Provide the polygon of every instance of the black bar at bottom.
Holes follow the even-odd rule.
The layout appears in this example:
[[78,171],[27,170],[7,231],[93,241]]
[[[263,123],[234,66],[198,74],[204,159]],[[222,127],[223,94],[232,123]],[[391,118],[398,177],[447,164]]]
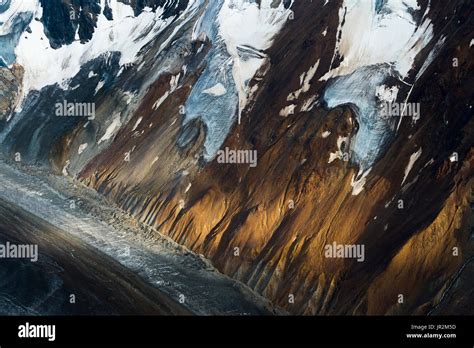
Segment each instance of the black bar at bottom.
[[[175,344],[200,345],[219,344],[284,344],[289,345],[316,344],[383,344],[436,345],[440,344],[452,346],[459,345],[474,347],[474,332],[473,317],[344,317],[337,317],[0,317],[0,347],[38,343],[50,345],[63,344],[123,344],[127,345],[156,344],[164,345]],[[55,325],[55,336],[53,341],[46,338],[19,337],[20,326],[26,329],[26,322],[31,330],[31,325]],[[37,331],[45,330],[44,326]]]

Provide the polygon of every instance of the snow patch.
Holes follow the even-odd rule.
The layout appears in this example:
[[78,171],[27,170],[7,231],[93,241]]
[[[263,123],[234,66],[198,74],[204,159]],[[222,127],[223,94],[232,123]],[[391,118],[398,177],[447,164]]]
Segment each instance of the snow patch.
[[288,101],[293,101],[299,98],[300,94],[308,92],[311,86],[311,82],[319,66],[320,60],[319,58],[316,63],[312,66],[310,67],[308,71],[300,75],[300,82],[301,88],[296,91],[291,93],[287,98]]
[[[366,181],[368,175],[372,169],[373,168],[370,168],[362,174],[359,179],[356,180],[356,177],[354,176],[351,181],[352,192],[353,193],[351,194],[356,196],[360,194],[364,188]],[[359,173],[357,176],[361,175],[360,174],[360,171]]]
[[422,153],[422,148],[420,148],[417,152],[413,153],[410,157],[407,167],[405,168],[404,177],[402,181],[401,185],[403,185],[413,167],[414,163],[418,160]]
[[135,131],[141,122],[143,118],[144,117],[139,117],[139,118],[136,122],[132,130],[132,132]]
[[[337,140],[337,144],[338,150],[334,153],[330,153],[328,164],[333,162],[334,160],[338,159],[343,160],[344,158],[344,152],[342,148],[343,143],[347,148],[349,139],[348,137],[339,136]],[[323,133],[323,138],[325,138],[324,134],[327,134],[326,137],[330,135],[330,131],[328,135],[325,131],[325,133]]]
[[86,143],[82,144],[81,144],[78,149],[78,155],[81,155],[83,152],[88,146],[88,144]]
[[219,83],[214,86],[203,91],[203,93],[211,95],[218,97],[219,96],[225,95],[227,91],[225,87],[220,83]]
[[326,131],[322,133],[322,138],[326,138],[332,133],[330,131]]
[[178,88],[178,84],[180,76],[180,73],[176,75],[172,76],[170,80],[170,89],[163,94],[154,104],[152,108],[154,109],[152,110],[157,110],[161,105],[169,96],[171,94]]
[[290,115],[294,114],[296,106],[295,104],[290,104],[292,105],[287,106],[281,110],[280,111],[279,115],[283,117],[286,117]]
[[317,98],[318,96],[316,95],[312,95],[314,96],[309,97],[303,104],[300,111],[303,112],[307,112],[312,110],[314,106],[318,104]]
[[97,85],[95,89],[94,95],[96,95],[100,89],[104,86],[105,82],[105,80],[100,80]]
[[438,55],[442,48],[445,42],[446,38],[445,36],[441,36],[429,54],[416,76],[416,80],[418,80],[423,74],[426,70],[431,64]]
[[67,170],[70,164],[70,160],[67,160],[64,167],[63,166],[62,172],[63,176],[68,176],[68,172]]
[[110,139],[115,135],[122,125],[120,117],[120,113],[118,113],[114,115],[112,123],[109,125],[106,131],[102,137],[98,142],[98,144],[102,144],[101,143]]

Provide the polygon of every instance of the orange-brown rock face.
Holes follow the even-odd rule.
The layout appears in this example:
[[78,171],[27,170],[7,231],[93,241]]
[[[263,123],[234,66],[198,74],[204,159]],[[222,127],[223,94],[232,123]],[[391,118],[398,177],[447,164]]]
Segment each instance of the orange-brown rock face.
[[[472,313],[472,263],[473,257],[472,214],[469,201],[473,183],[472,111],[467,110],[472,97],[472,59],[467,26],[461,26],[459,41],[450,43],[412,90],[410,100],[421,104],[422,115],[416,124],[404,119],[394,138],[373,166],[369,175],[357,182],[358,165],[343,156],[351,145],[350,141],[359,129],[357,116],[348,105],[328,110],[317,103],[308,111],[308,104],[320,99],[325,87],[324,81],[317,81],[330,67],[333,42],[317,32],[327,27],[335,33],[338,14],[328,9],[316,14],[315,5],[296,3],[295,18],[279,35],[269,52],[270,61],[267,74],[259,86],[252,102],[245,110],[241,124],[233,127],[221,149],[258,150],[258,165],[219,163],[218,158],[208,163],[194,160],[204,132],[198,125],[194,145],[184,148],[174,147],[182,120],[173,114],[188,92],[185,88],[157,110],[156,133],[151,144],[143,143],[137,146],[138,153],[128,164],[120,158],[110,164],[110,156],[120,156],[120,149],[132,147],[133,140],[119,136],[109,150],[90,164],[82,175],[85,181],[111,196],[137,217],[180,243],[209,258],[223,272],[247,284],[292,314],[387,314]],[[319,58],[319,69],[309,87],[296,102],[296,111],[281,115],[293,90],[298,90],[300,78]],[[327,248],[335,244],[363,246],[363,257],[328,257]],[[155,120],[149,103],[143,102],[140,112]],[[459,59],[459,68],[453,67],[450,56]],[[417,151],[421,152],[412,167],[408,168]],[[168,88],[165,78],[156,88]],[[152,89],[149,95],[161,95]]]
[[16,106],[18,100],[18,96],[21,90],[21,81],[23,73],[23,69],[20,65],[14,64],[11,69],[0,67],[0,88],[1,92],[0,97],[0,121],[4,121],[5,115],[8,115]]

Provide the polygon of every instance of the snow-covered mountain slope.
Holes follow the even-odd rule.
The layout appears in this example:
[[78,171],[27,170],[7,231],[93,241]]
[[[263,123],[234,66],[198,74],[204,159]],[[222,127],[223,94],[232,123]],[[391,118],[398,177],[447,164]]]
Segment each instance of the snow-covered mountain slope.
[[[41,166],[55,174],[74,176],[114,201],[138,219],[205,256],[222,271],[246,283],[292,313],[319,314],[357,314],[424,313],[437,304],[441,289],[450,286],[450,279],[472,253],[466,194],[472,179],[472,104],[473,4],[462,0],[445,2],[425,0],[208,0],[84,1],[82,6],[71,7],[68,1],[9,0],[0,11],[3,44],[0,49],[4,66],[0,68],[0,148],[7,158]],[[365,262],[327,259],[321,251],[331,242],[365,244]],[[393,300],[400,291],[407,292],[411,302],[399,307]],[[397,286],[385,287],[384,279],[398,278]],[[463,252],[455,259],[449,251],[456,246]],[[254,167],[246,162],[254,152],[258,155]],[[459,282],[460,292],[470,284],[466,278]],[[288,295],[295,295],[296,303],[288,303]]]
[[[385,84],[391,79],[389,88],[398,90],[412,86],[416,79],[413,73],[415,57],[433,40],[433,25],[429,16],[430,3],[423,10],[416,0],[403,2],[394,0],[384,1],[345,0],[339,11],[340,20],[337,32],[337,42],[330,69],[320,80],[335,79],[326,91],[324,97],[329,107],[347,104],[355,105],[360,127],[353,141],[354,160],[360,165],[359,176],[368,171],[383,152],[388,141],[393,135],[395,119],[387,119],[380,115],[385,101],[377,96],[377,89],[386,88]],[[402,102],[407,93],[397,93],[390,103]],[[342,60],[337,67],[333,67],[339,56]]]
[[[213,158],[225,139],[238,114],[239,120],[243,109],[247,104],[249,93],[249,84],[251,80],[265,63],[267,59],[264,51],[271,46],[272,40],[282,27],[291,13],[282,2],[266,0],[261,2],[227,0],[212,2],[194,27],[193,37],[197,38],[204,35],[212,42],[212,48],[206,60],[208,65],[194,87],[186,104],[187,116],[187,121],[197,118],[202,118],[208,130],[205,145],[205,156],[207,160]],[[216,88],[220,89],[218,93],[205,93]]]
[[[71,79],[78,74],[83,65],[109,52],[120,52],[119,66],[124,66],[135,63],[138,52],[157,35],[170,25],[177,17],[170,17],[164,18],[166,7],[159,7],[154,11],[147,8],[135,17],[133,8],[119,1],[102,0],[100,4],[102,9],[107,4],[113,19],[108,19],[105,14],[97,14],[94,26],[94,32],[91,38],[85,42],[80,37],[80,26],[76,29],[74,41],[55,49],[51,48],[51,42],[47,38],[48,29],[42,21],[33,20],[29,24],[29,30],[22,35],[14,51],[16,58],[16,62],[24,67],[23,90],[24,95],[33,90],[40,90],[44,87],[58,83],[61,88],[66,89],[73,87],[68,85]],[[44,18],[44,8],[39,0],[27,0],[20,9],[36,18]],[[187,16],[189,11],[194,11],[195,7],[189,6],[180,15]],[[22,1],[13,1],[13,6]],[[75,16],[72,12],[71,17]]]
[[387,63],[404,78],[408,76],[416,56],[433,39],[433,26],[429,15],[430,3],[423,10],[416,0],[403,1],[391,0],[378,0],[374,1],[356,0],[344,0],[339,10],[339,16],[340,20],[337,33],[337,42],[332,64],[338,56],[343,58],[342,62],[336,67],[331,66],[332,68],[324,77],[325,79],[336,76],[347,75],[362,67]]
[[[13,21],[21,17],[23,26],[14,32],[14,36],[29,27],[19,38],[14,50],[15,62],[23,67],[22,94],[18,103],[17,112],[22,110],[24,97],[31,91],[40,91],[45,87],[57,84],[64,92],[74,90],[76,86],[70,84],[88,62],[104,58],[108,54],[119,54],[118,66],[122,69],[134,65],[141,67],[142,58],[137,54],[152,41],[163,36],[159,51],[172,48],[174,37],[183,24],[195,22],[190,39],[195,40],[204,36],[212,42],[212,49],[205,58],[208,65],[193,89],[186,105],[188,111],[186,121],[199,117],[205,122],[208,132],[205,148],[206,158],[212,158],[222,143],[235,120],[236,109],[240,115],[247,102],[249,82],[266,61],[264,50],[270,47],[273,38],[283,26],[291,12],[288,4],[281,1],[265,1],[261,2],[226,0],[208,2],[203,0],[163,2],[163,6],[145,7],[138,12],[129,5],[117,0],[102,0],[93,6],[86,6],[78,9],[69,7],[70,15],[63,24],[73,27],[74,40],[59,40],[55,25],[58,19],[53,20],[54,14],[47,12],[58,8],[50,3],[33,0],[22,2],[17,0],[12,2],[6,15]],[[87,12],[93,22],[88,40],[81,36],[81,23],[77,24],[74,20],[91,8],[96,10]],[[216,86],[224,86],[219,95],[209,92],[206,102],[204,92]],[[167,72],[168,66],[158,66],[159,72]],[[12,64],[11,54],[5,54],[6,59]],[[103,78],[95,88],[103,87]],[[181,9],[172,15],[171,9]],[[228,116],[221,118],[223,109]],[[234,30],[236,26],[242,26],[238,31]],[[209,107],[217,102],[218,107]]]

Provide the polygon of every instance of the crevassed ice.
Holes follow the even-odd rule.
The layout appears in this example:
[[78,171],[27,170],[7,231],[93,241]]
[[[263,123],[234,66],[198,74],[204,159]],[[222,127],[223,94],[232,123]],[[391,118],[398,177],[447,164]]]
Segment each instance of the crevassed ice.
[[340,10],[340,22],[337,35],[340,39],[336,44],[334,55],[340,54],[344,59],[339,66],[327,72],[320,80],[329,82],[323,98],[330,108],[345,104],[351,104],[357,116],[359,129],[352,143],[353,160],[359,164],[361,173],[366,172],[380,156],[387,142],[395,133],[390,120],[384,119],[380,114],[381,109],[379,103],[384,102],[397,102],[399,86],[390,86],[385,86],[386,79],[390,76],[400,80],[400,86],[411,83],[406,82],[416,56],[433,39],[433,25],[426,15],[430,7],[424,13],[418,25],[413,18],[413,13],[420,10],[417,0],[344,0]]
[[[263,51],[270,47],[275,36],[281,29],[288,18],[291,10],[285,9],[282,1],[262,0],[258,5],[256,1],[248,0],[217,0],[209,2],[206,11],[194,27],[192,37],[196,39],[203,33],[211,40],[213,46],[206,58],[208,65],[193,88],[186,104],[187,116],[185,122],[200,117],[206,125],[207,133],[204,148],[204,156],[206,160],[212,159],[224,141],[232,125],[247,104],[249,82],[264,63],[267,58]],[[220,93],[206,93],[210,91]],[[218,91],[214,88],[219,85]]]
[[15,62],[15,55],[14,51],[22,33],[27,27],[30,22],[33,18],[33,14],[30,10],[31,5],[31,1],[16,1],[4,0],[0,2],[0,66],[9,66]]
[[383,149],[383,146],[392,135],[391,129],[393,120],[385,118],[379,116],[379,103],[376,93],[379,87],[390,73],[391,68],[387,65],[381,66],[372,66],[361,68],[349,75],[340,77],[329,82],[323,96],[326,103],[329,108],[333,108],[343,104],[351,105],[355,112],[359,124],[359,128],[355,137],[351,143],[352,159],[360,166],[362,171],[367,170],[374,162]]

